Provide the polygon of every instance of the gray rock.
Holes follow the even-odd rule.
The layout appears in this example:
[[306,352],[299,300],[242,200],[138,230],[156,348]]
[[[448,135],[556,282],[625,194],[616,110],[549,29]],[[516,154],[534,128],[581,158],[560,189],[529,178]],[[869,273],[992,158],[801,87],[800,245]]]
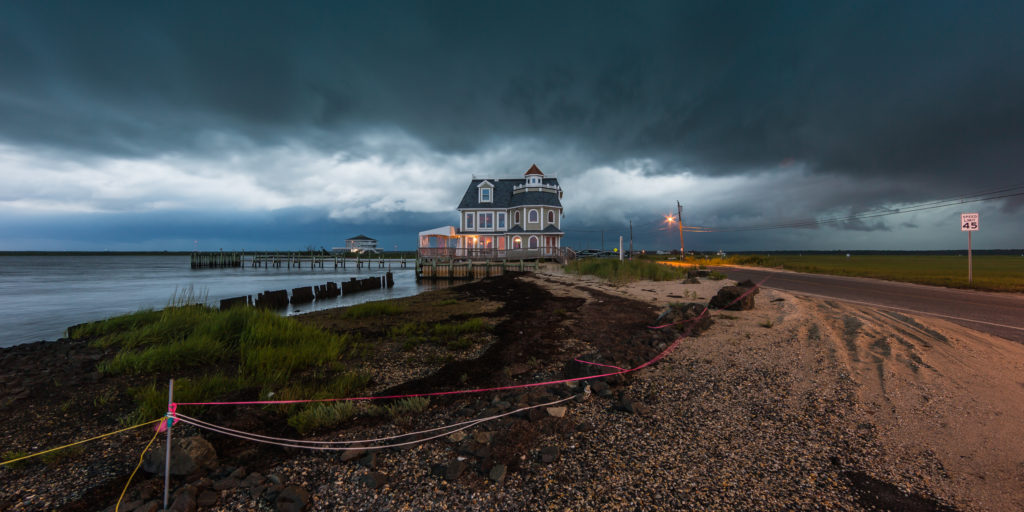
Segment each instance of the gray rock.
[[495,464],[491,469],[489,473],[489,479],[495,482],[499,483],[503,481],[507,473],[507,469],[505,465],[501,464]]
[[377,465],[377,457],[375,453],[371,452],[359,459],[358,463],[363,466],[369,468],[375,468]]
[[244,467],[240,467],[233,470],[229,476],[239,479],[245,478],[248,470]]
[[240,486],[240,482],[237,478],[231,477],[227,477],[222,479],[215,482],[212,487],[214,490],[218,491],[234,489]]
[[560,452],[558,448],[554,446],[546,446],[541,448],[540,453],[541,462],[545,464],[549,464],[553,462],[559,458]]
[[240,482],[239,487],[245,488],[249,488],[257,486],[265,482],[266,478],[259,473],[253,472],[248,475]]
[[[137,500],[129,502],[122,503],[120,508],[123,510],[129,510],[133,511],[137,508],[141,507],[145,502],[142,500]],[[116,504],[115,507],[116,509]]]
[[[170,471],[172,475],[183,476],[192,474],[202,469],[211,469],[217,465],[217,455],[212,445],[200,436],[193,436],[182,439],[172,439],[171,448],[171,458]],[[160,475],[164,474],[166,452],[166,448],[162,445],[153,450],[148,452],[143,462],[143,470]]]
[[218,493],[210,490],[203,490],[199,495],[196,500],[198,506],[204,508],[212,507],[217,503],[218,499]]
[[473,433],[473,437],[476,442],[483,444],[489,444],[492,442],[494,434],[493,432],[481,431]]
[[475,457],[482,458],[490,457],[492,453],[492,448],[488,445],[478,444],[476,450],[474,450],[473,454]]
[[284,488],[278,495],[275,501],[275,507],[278,512],[299,512],[304,509],[309,499],[309,493],[304,489],[298,486],[291,485]]
[[447,466],[445,476],[446,480],[456,480],[469,466],[466,462],[457,460],[452,462]]
[[342,461],[350,461],[358,459],[366,455],[367,451],[364,449],[357,448],[343,451],[340,457]]
[[615,405],[615,409],[631,413],[633,414],[644,415],[648,414],[649,410],[645,404],[633,400],[627,397],[624,397]]
[[361,477],[360,481],[369,488],[373,489],[377,489],[384,486],[389,481],[386,475],[380,472],[369,472]]
[[196,502],[194,496],[190,493],[183,493],[176,497],[168,510],[172,512],[196,512]]
[[155,512],[160,509],[161,503],[155,500],[152,500],[141,505],[135,508],[133,512]]

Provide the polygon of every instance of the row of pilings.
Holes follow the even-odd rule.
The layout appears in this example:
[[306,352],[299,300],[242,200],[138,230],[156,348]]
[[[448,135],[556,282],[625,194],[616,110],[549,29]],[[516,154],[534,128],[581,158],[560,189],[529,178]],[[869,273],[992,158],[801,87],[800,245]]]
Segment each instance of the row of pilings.
[[254,302],[251,295],[222,299],[219,308],[223,310],[238,306],[251,306],[268,309],[284,309],[290,304],[294,305],[311,303],[315,300],[323,300],[365,291],[394,287],[394,280],[392,272],[388,272],[383,275],[358,279],[353,277],[348,281],[342,282],[340,286],[335,282],[328,282],[322,285],[302,287],[292,289],[290,298],[287,290],[266,291],[259,293]]

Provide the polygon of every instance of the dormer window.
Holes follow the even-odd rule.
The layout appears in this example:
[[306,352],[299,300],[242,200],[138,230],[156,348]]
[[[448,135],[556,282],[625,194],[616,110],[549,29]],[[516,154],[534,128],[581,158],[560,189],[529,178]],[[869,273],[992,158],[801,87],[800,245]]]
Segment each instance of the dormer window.
[[492,202],[492,190],[489,188],[480,188],[480,202],[484,203],[488,203]]
[[535,186],[540,185],[540,178],[531,176],[528,180],[527,179],[528,185],[533,185]]

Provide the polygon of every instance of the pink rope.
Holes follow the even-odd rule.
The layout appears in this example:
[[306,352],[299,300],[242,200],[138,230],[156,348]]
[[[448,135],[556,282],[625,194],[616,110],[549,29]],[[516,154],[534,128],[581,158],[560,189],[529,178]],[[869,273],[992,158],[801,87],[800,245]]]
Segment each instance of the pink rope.
[[605,367],[612,368],[620,370],[624,370],[624,368],[612,365],[609,365],[582,360],[577,358],[574,361],[585,364],[589,364],[592,365]]

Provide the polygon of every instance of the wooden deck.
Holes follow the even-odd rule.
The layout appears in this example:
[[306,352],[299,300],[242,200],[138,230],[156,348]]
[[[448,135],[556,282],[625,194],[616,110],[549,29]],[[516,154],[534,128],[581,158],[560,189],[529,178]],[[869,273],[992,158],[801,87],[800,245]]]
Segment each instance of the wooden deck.
[[440,248],[420,248],[417,252],[415,267],[417,279],[426,279],[469,280],[501,275],[508,271],[518,271],[537,270],[542,261],[553,260],[563,263],[573,258],[574,254],[571,249],[563,248],[517,249],[504,250],[492,249]]

